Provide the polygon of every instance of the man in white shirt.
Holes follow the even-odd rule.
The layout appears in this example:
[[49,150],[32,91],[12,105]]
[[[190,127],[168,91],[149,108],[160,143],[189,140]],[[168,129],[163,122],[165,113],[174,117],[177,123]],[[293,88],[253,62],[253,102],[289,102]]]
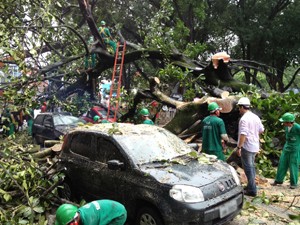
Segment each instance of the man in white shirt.
[[243,166],[248,182],[248,183],[245,189],[244,194],[249,196],[253,196],[253,197],[257,195],[257,190],[255,180],[256,173],[255,166],[255,157],[259,150],[260,149],[259,136],[264,131],[264,127],[260,119],[257,115],[250,111],[250,101],[247,97],[243,97],[238,101],[239,111],[242,116],[239,122],[238,142],[236,150],[239,157],[240,155]]

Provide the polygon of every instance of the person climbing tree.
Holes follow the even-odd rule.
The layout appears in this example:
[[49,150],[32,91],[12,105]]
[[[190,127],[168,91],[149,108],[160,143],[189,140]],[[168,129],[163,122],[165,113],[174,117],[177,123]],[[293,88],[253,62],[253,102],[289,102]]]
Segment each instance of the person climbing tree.
[[99,28],[99,32],[102,39],[103,39],[104,43],[112,47],[114,52],[115,55],[116,49],[116,43],[113,39],[109,30],[106,26],[106,22],[105,21],[101,21],[101,27]]
[[[94,53],[89,54],[91,55],[86,55],[85,58],[84,63],[85,69],[87,69],[94,68],[96,64],[96,54]],[[90,37],[88,41],[88,45],[91,46],[94,40],[93,37]]]

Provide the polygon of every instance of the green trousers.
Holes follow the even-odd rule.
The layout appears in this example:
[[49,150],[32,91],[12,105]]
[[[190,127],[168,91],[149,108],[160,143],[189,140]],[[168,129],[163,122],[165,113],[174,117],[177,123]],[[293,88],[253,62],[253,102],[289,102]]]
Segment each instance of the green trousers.
[[10,129],[8,129],[4,132],[5,136],[10,136],[14,134],[15,132],[15,125],[11,122],[10,121],[8,128]]
[[29,119],[27,122],[28,127],[27,130],[29,136],[32,136],[32,131],[33,119]]
[[112,48],[114,52],[114,55],[116,53],[116,49],[117,45],[116,42],[115,42],[111,40],[110,40],[107,42],[105,43],[107,44],[112,47]]
[[298,175],[299,171],[298,166],[298,152],[296,151],[291,152],[285,151],[283,150],[282,154],[281,154],[278,167],[276,176],[275,181],[279,183],[282,183],[287,173],[287,172],[289,168],[290,174],[290,185],[293,186],[297,186],[298,182]]
[[85,69],[92,68],[94,68],[96,64],[96,54],[94,53],[90,54],[92,55],[86,56],[85,55],[84,66],[85,64]]

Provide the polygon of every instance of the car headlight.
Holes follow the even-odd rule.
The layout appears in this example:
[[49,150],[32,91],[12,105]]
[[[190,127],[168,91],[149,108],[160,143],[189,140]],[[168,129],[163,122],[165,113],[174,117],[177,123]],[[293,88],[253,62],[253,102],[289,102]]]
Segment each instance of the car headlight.
[[232,166],[228,165],[230,169],[231,173],[234,178],[235,181],[237,185],[241,185],[241,183],[238,175],[236,171]]
[[178,201],[183,202],[187,202],[191,203],[196,202],[200,202],[204,201],[204,197],[202,192],[199,188],[191,186],[183,185],[175,185],[170,189],[169,193],[172,198]]

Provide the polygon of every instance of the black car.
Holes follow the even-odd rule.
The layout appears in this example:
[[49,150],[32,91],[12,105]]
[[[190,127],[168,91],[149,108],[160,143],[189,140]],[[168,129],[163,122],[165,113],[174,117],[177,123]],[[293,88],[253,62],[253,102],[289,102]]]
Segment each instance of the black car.
[[46,113],[42,113],[38,114],[34,120],[32,127],[32,135],[33,139],[36,144],[44,144],[45,139],[46,140],[59,140],[61,136],[65,135],[69,130],[78,126],[78,125],[86,123],[84,120],[78,118],[71,115],[67,113],[54,113],[48,112]]
[[243,203],[243,190],[236,172],[234,168],[224,162],[218,161],[215,156],[199,154],[175,135],[160,127],[147,125],[119,124],[98,124],[88,127],[81,127],[69,132],[64,138],[64,142],[60,156],[59,169],[65,168],[65,180],[60,193],[64,198],[83,197],[87,200],[100,199],[113,199],[125,205],[131,224],[145,225],[214,224],[222,224],[233,219],[241,210]]

